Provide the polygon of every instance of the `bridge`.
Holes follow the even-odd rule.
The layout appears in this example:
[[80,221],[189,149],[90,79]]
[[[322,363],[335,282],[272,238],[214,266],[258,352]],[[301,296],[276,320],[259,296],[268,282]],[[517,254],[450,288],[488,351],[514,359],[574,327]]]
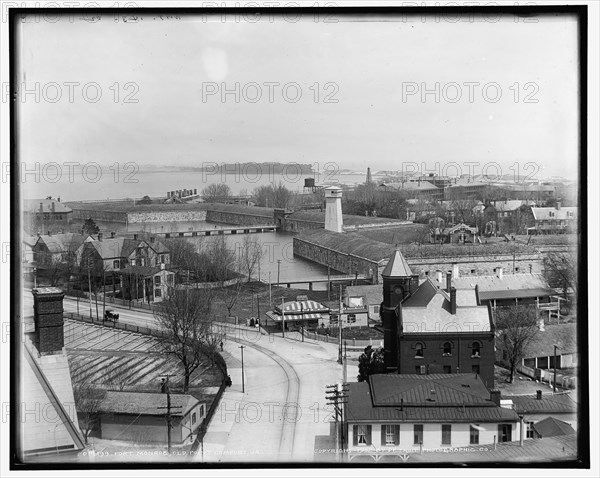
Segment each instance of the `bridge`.
[[215,236],[220,235],[228,235],[245,234],[271,232],[277,232],[277,226],[271,224],[269,225],[224,226],[215,226],[212,228],[174,232],[155,232],[153,234],[167,238],[184,237]]
[[313,284],[318,283],[327,283],[329,282],[333,284],[350,283],[356,282],[356,285],[373,284],[371,277],[361,274],[356,275],[342,276],[335,276],[328,279],[319,278],[290,281],[282,281],[270,284],[273,286],[285,286],[290,289],[293,285],[308,284],[309,290],[313,290]]

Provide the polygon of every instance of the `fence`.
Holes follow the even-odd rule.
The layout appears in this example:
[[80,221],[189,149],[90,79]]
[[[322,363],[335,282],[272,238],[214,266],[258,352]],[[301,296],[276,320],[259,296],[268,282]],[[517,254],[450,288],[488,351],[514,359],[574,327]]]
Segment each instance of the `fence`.
[[[348,347],[365,347],[370,345],[377,347],[381,346],[381,340],[376,340],[370,339],[366,340],[356,339],[342,339],[344,343],[345,341]],[[319,334],[311,332],[304,330],[304,336],[309,339],[324,342],[338,344],[339,342],[339,338],[334,336]]]
[[224,376],[223,378],[222,383],[215,397],[212,402],[210,407],[198,430],[195,441],[193,443],[190,450],[190,454],[194,455],[197,451],[199,446],[203,444],[203,440],[211,421],[226,387],[227,387],[227,383]]
[[[547,383],[551,388],[554,380],[554,369],[549,369],[545,370],[543,369],[527,367],[523,365],[517,366],[517,371],[522,374],[542,383]],[[557,369],[556,378],[556,386],[566,389],[577,389],[577,377],[565,375],[558,370]]]

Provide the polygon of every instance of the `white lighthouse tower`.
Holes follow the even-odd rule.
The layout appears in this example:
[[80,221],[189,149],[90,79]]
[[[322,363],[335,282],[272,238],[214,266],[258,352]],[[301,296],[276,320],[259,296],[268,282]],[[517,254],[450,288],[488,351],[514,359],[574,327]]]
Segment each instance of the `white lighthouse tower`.
[[325,229],[334,232],[341,233],[343,224],[341,203],[342,193],[342,189],[335,186],[329,186],[324,189],[325,193],[326,208],[325,219]]

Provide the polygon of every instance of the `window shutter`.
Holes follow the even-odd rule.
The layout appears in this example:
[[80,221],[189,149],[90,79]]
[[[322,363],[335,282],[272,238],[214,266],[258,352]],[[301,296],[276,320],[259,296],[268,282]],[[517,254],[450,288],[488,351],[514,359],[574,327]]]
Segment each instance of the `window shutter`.
[[394,443],[396,446],[400,444],[400,439],[399,435],[400,429],[400,425],[395,425],[394,428]]
[[367,444],[369,447],[372,443],[372,427],[371,425],[367,425],[366,428],[366,438]]
[[358,444],[358,425],[353,425],[353,446],[357,446]]
[[381,425],[381,446],[385,446],[386,444],[386,430],[387,426],[385,425]]

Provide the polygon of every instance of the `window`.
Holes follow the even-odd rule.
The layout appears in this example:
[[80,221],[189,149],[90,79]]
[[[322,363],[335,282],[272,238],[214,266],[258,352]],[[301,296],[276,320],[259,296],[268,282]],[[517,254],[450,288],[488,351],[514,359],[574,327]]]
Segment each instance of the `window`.
[[195,411],[193,414],[192,412],[192,415],[191,422],[193,426],[196,423],[197,419],[197,417]]
[[472,357],[480,357],[481,353],[481,344],[478,342],[473,342],[471,347],[472,349]]
[[520,270],[519,266],[518,268],[517,266],[515,269],[515,272],[519,272]]
[[145,266],[145,258],[140,258],[140,266]]
[[425,365],[417,365],[415,368],[415,373],[419,375],[425,375],[427,370],[427,369]]
[[414,427],[414,443],[415,445],[422,444],[423,442],[423,425],[421,424],[415,424]]
[[161,284],[161,277],[158,275],[154,277],[154,282],[156,286],[160,286]]
[[528,421],[529,422],[525,422],[526,426],[526,438],[534,438],[534,431],[533,426],[534,422]]
[[201,404],[199,410],[200,416],[204,416],[204,404]]
[[399,444],[399,425],[382,425],[381,432],[381,442],[382,446],[391,446]]
[[450,445],[451,443],[451,424],[442,424],[442,445]]
[[480,365],[478,364],[474,365],[472,365],[472,372],[476,374],[480,374]]
[[130,262],[132,267],[136,266],[136,261],[135,259],[131,259],[131,261]]
[[167,282],[170,286],[171,285],[173,284],[174,275],[173,274],[169,274],[168,276],[167,274]]
[[371,425],[353,425],[353,444],[356,446],[367,446],[371,445]]
[[471,269],[471,274],[475,274],[476,270],[475,269]]
[[120,267],[120,259],[119,261],[118,259],[113,261],[113,268],[115,269],[119,269]]
[[380,310],[379,306],[374,306],[374,313],[377,314],[379,313],[379,308]]
[[348,314],[347,317],[347,323],[355,323],[356,321],[356,315],[354,314]]
[[155,289],[154,293],[155,297],[161,297],[161,289]]
[[471,425],[470,428],[470,443],[471,445],[475,444],[479,444],[479,430],[478,425]]
[[443,368],[443,373],[446,374],[450,374],[452,373],[452,369],[451,365],[444,365]]
[[549,217],[554,217],[554,212],[553,211],[549,211]]
[[498,427],[498,442],[508,442],[512,440],[512,425],[510,424],[499,424]]
[[443,355],[446,356],[451,356],[452,354],[452,346],[451,342],[444,342],[443,347]]
[[424,356],[424,347],[422,343],[419,342],[415,344],[415,358],[423,358]]
[[330,326],[333,326],[338,324],[338,315],[336,314],[331,314],[330,317]]

